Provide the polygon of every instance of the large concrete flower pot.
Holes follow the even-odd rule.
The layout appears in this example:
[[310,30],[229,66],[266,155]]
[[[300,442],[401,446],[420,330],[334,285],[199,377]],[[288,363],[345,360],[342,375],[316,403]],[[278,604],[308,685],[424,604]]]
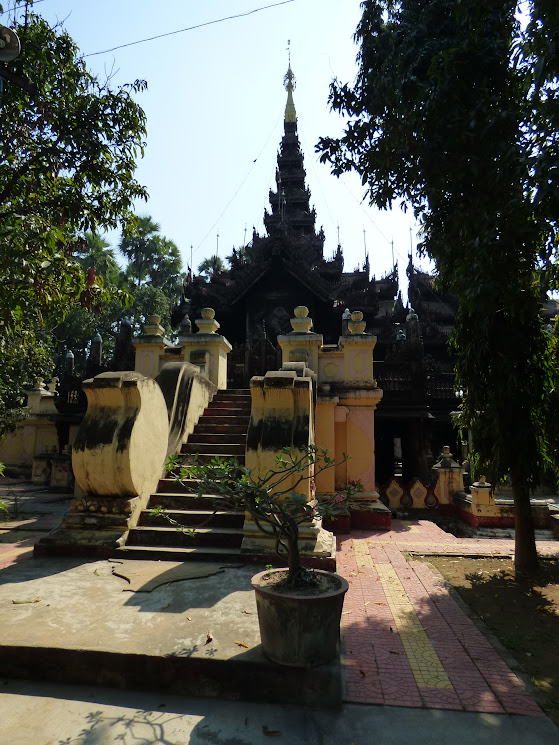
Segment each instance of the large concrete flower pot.
[[348,582],[338,575],[321,570],[316,570],[330,586],[323,593],[306,595],[290,592],[276,592],[273,588],[273,578],[279,573],[285,573],[287,569],[274,569],[259,573],[252,578],[252,585],[255,591],[263,654],[272,661],[284,665],[296,667],[312,667],[330,662],[338,653],[340,623],[344,597],[348,589]]

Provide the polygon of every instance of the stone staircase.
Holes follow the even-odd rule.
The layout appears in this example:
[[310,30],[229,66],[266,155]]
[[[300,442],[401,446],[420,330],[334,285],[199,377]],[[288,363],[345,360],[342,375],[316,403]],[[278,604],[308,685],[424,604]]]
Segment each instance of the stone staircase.
[[[219,503],[219,497],[211,495],[197,496],[197,481],[189,480],[182,484],[172,478],[161,478],[156,493],[151,496],[148,506],[141,514],[137,527],[131,529],[125,546],[115,552],[115,557],[128,558],[183,561],[188,560],[223,561],[239,561],[243,534],[244,512],[237,513],[215,510]],[[236,458],[240,463],[244,463],[247,431],[250,417],[251,401],[249,389],[232,389],[218,392],[205,410],[181,451],[183,455],[197,455],[200,462],[207,462],[216,456]],[[167,515],[190,532],[183,532],[161,515],[151,515],[152,509],[157,506],[163,507]]]

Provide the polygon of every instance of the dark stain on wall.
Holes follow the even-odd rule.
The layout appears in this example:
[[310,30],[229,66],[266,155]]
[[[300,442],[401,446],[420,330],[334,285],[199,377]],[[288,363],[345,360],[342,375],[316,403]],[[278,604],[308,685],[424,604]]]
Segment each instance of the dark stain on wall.
[[128,447],[130,440],[133,427],[136,420],[137,413],[135,413],[126,418],[118,430],[117,435],[117,452],[119,453],[125,451]]
[[111,444],[118,424],[118,419],[111,415],[97,411],[94,417],[87,417],[78,431],[73,447],[77,451],[83,451],[87,449],[93,449]]

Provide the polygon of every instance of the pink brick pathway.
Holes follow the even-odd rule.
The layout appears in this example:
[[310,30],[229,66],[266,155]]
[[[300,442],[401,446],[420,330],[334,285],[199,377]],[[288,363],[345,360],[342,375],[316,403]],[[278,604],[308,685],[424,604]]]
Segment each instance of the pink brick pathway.
[[[338,537],[338,572],[350,582],[342,619],[344,633],[347,694],[348,702],[501,713],[543,715],[540,709],[521,682],[450,595],[443,584],[424,562],[415,560],[407,561],[402,552],[461,555],[511,555],[514,545],[512,540],[460,539],[446,533],[427,521],[393,522],[393,531],[354,531],[351,535]],[[559,543],[542,541],[537,548],[542,555],[559,556]]]

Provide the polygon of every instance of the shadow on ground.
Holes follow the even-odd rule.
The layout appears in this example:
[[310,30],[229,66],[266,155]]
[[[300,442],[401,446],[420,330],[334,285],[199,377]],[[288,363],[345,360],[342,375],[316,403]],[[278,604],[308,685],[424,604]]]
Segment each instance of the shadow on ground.
[[[412,742],[416,745],[469,745],[474,742],[478,745],[557,745],[559,738],[552,724],[544,718],[498,716],[380,706],[370,707],[347,705],[338,710],[318,710],[303,707],[183,698],[175,696],[94,688],[8,682],[2,689],[0,704],[4,732],[12,745],[27,745],[39,736],[53,745],[103,745],[110,742],[132,745],[261,745],[272,742],[294,745],[368,745],[373,741],[378,745]],[[36,737],[30,736],[34,726]]]
[[533,580],[515,578],[513,564],[510,559],[486,559],[429,557],[429,561],[457,591],[462,599],[511,653],[529,675],[539,690],[538,702],[550,717],[559,724],[559,624],[559,561],[542,560],[539,575]]

